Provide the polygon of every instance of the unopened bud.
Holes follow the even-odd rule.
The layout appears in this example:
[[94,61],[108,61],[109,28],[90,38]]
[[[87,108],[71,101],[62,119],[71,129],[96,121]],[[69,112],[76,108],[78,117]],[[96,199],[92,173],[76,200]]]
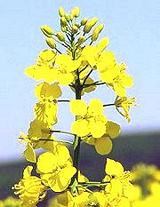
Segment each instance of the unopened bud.
[[84,36],[80,36],[78,40],[78,43],[81,44],[85,41],[86,38]]
[[67,21],[70,21],[71,19],[70,15],[65,14],[65,16],[64,16]]
[[71,10],[71,15],[74,17],[78,17],[80,15],[80,11],[79,7],[74,7],[72,11]]
[[83,18],[81,22],[82,27],[83,26],[87,23],[88,19],[87,18]]
[[46,41],[47,45],[51,48],[53,49],[57,46],[56,45],[53,39],[51,38],[47,38]]
[[78,27],[75,25],[73,25],[72,29],[73,33],[77,33],[78,31]]
[[73,24],[79,28],[81,26],[77,23]]
[[56,35],[59,40],[63,42],[65,41],[65,37],[63,33],[62,32],[58,32]]
[[99,36],[100,32],[103,30],[104,26],[103,24],[99,24],[94,30],[92,34],[91,40],[94,41],[96,41]]
[[54,34],[54,33],[51,27],[47,25],[44,25],[40,27],[41,30],[45,36],[50,37]]
[[71,14],[70,13],[69,17],[71,21],[73,20],[74,16]]
[[66,21],[65,17],[62,17],[60,20],[61,26],[66,26],[67,25],[67,21]]
[[83,31],[86,33],[89,33],[93,26],[97,23],[98,19],[97,17],[93,17],[91,20],[87,21],[87,22],[85,26]]
[[67,30],[66,26],[61,26],[61,30],[62,32],[66,32]]
[[63,7],[60,7],[58,11],[59,13],[60,18],[61,17],[65,16],[65,11]]

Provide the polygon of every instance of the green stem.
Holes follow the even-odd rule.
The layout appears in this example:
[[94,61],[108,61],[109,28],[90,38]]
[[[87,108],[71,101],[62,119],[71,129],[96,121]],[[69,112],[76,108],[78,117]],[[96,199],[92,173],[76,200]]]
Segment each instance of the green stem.
[[[74,147],[74,153],[73,166],[76,167],[77,171],[73,178],[74,180],[77,179],[78,181],[78,175],[79,163],[80,147],[81,141],[80,136],[79,138],[76,134],[75,136]],[[81,99],[81,93],[82,89],[80,84],[79,75],[78,76],[78,78],[76,82],[77,87],[76,88],[76,92],[75,90],[76,94],[76,99]],[[76,119],[77,121],[77,116]],[[76,72],[78,73],[78,71]]]
[[57,100],[57,102],[70,102],[70,100],[64,100],[66,99],[62,100],[58,99],[60,100]]
[[57,130],[52,130],[49,132],[54,133],[59,133],[71,135],[75,136],[75,134],[65,131]]
[[103,107],[114,106],[115,106],[115,103],[110,103],[112,104],[104,104]]
[[82,85],[84,86],[84,85],[86,81],[92,72],[93,70],[92,68],[90,71],[86,76],[84,80]]
[[94,182],[90,181],[92,182],[87,182],[79,183],[78,187],[79,186],[88,187],[98,187],[105,186],[109,183],[111,182]]

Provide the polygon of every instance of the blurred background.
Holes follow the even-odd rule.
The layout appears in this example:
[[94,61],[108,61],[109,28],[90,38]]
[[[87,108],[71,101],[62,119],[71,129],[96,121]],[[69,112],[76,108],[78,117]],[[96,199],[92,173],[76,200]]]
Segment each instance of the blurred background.
[[[108,118],[115,121],[121,125],[122,129],[121,137],[115,141],[112,153],[107,156],[122,162],[126,169],[130,169],[135,163],[142,162],[155,164],[160,167],[160,71],[160,0],[151,1],[141,0],[130,1],[104,0],[81,1],[75,0],[40,0],[36,1],[30,0],[16,0],[12,1],[8,0],[4,1],[0,0],[0,23],[1,27],[0,38],[0,63],[1,67],[0,84],[0,135],[1,139],[0,148],[0,199],[13,194],[11,187],[20,179],[23,168],[28,164],[23,161],[22,155],[24,148],[17,140],[20,131],[26,132],[30,122],[33,118],[33,106],[36,101],[34,94],[34,87],[37,83],[25,76],[23,72],[26,67],[33,64],[39,52],[47,47],[42,34],[39,29],[41,25],[47,24],[51,26],[55,31],[59,31],[58,16],[58,10],[59,6],[63,6],[66,11],[70,11],[74,6],[79,6],[81,10],[81,17],[86,17],[90,18],[94,16],[98,17],[105,27],[101,37],[108,36],[110,40],[109,49],[113,51],[120,62],[123,61],[128,65],[128,71],[134,78],[134,87],[128,91],[128,96],[136,96],[137,100],[137,106],[132,109],[131,114],[132,120],[129,125],[113,108],[105,111]],[[106,156],[101,156],[95,155],[95,151],[90,146],[84,145],[82,147],[81,167],[85,174],[93,172],[88,176],[100,179],[103,175],[103,168]],[[60,121],[56,126],[57,129],[64,129],[69,130],[70,123],[73,119],[69,112],[67,104],[65,106],[60,105],[59,115]],[[89,97],[83,96],[86,100],[96,97],[101,98],[104,103],[109,103],[113,101],[113,93],[102,87],[98,91],[92,93]],[[63,95],[66,99],[73,97],[73,93],[69,89],[65,89]],[[69,139],[71,138],[59,135],[60,139]]]

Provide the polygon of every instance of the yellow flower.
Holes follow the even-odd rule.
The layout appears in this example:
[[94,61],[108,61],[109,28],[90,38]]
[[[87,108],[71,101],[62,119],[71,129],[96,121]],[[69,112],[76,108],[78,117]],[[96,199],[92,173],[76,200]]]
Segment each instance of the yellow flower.
[[40,173],[42,179],[45,184],[46,185],[50,187],[53,191],[58,192],[64,191],[69,185],[71,181],[71,179],[76,172],[76,170],[72,165],[72,161],[68,150],[65,146],[61,144],[57,144],[55,147],[54,151],[41,154],[38,159],[37,165],[37,169],[38,173]]
[[[100,42],[95,46],[90,46],[92,45],[85,46],[81,53],[80,58],[81,61],[88,64],[93,68],[96,68],[97,67],[100,60],[101,54],[103,51],[107,46],[109,42],[108,38],[102,38]],[[103,63],[104,65],[104,62]]]
[[55,61],[56,53],[55,53],[51,50],[45,50],[41,52],[40,53],[37,59],[36,64],[25,69],[25,74],[30,77],[36,80],[43,80],[47,82],[54,82],[52,81],[56,80],[56,72],[53,68],[53,62]]
[[72,124],[72,131],[73,133],[79,135],[77,136],[83,137],[89,135],[90,133],[93,137],[98,138],[104,135],[106,131],[106,127],[105,125],[107,121],[107,120],[103,113],[103,105],[101,101],[97,99],[92,99],[89,104],[88,106],[85,102],[86,101],[78,100],[71,100],[70,105],[70,109],[73,114],[77,116],[77,120]]
[[109,68],[106,70],[102,72],[100,72],[100,76],[101,80],[105,82],[110,86],[111,86],[117,95],[118,96],[122,97],[126,96],[126,88],[132,87],[133,83],[133,80],[131,76],[129,76],[126,72],[126,65],[124,64],[117,64],[113,67]]
[[69,55],[64,54],[60,54],[59,56],[58,54],[55,60],[54,67],[56,69],[57,73],[57,80],[60,84],[64,85],[68,85],[74,81],[75,76],[74,71],[77,70],[80,65],[80,61],[76,60],[72,60],[72,57]]
[[42,184],[41,179],[35,176],[32,176],[31,174],[33,167],[31,166],[29,166],[24,169],[23,176],[22,180],[17,184],[14,185],[15,193],[19,197],[22,202],[22,206],[29,207],[35,207],[37,203],[45,197],[46,193],[45,194],[46,187]]
[[[130,122],[130,118],[129,111],[131,107],[136,106],[136,102],[135,97],[130,98],[126,97],[118,97],[115,102],[115,106],[116,106],[118,112],[128,120],[128,122]],[[118,109],[121,108],[123,111],[122,112]]]
[[128,189],[132,188],[132,186],[130,182],[130,176],[129,172],[125,172],[123,167],[120,163],[110,159],[107,159],[107,162],[105,167],[105,171],[107,175],[105,177],[103,181],[109,181],[110,179],[110,182],[105,188],[106,193],[109,193],[112,198],[120,197],[124,197],[125,196],[127,198]]

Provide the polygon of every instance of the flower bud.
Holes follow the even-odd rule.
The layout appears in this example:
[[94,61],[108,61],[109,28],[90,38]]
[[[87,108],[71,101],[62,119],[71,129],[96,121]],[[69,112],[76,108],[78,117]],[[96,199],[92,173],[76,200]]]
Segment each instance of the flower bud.
[[70,13],[69,17],[71,21],[73,20],[74,16],[71,14]]
[[103,30],[104,26],[103,24],[99,24],[94,30],[92,34],[91,40],[94,41],[96,41],[99,36],[100,32]]
[[56,45],[53,39],[51,38],[47,38],[46,41],[47,45],[51,48],[53,49],[57,46]]
[[60,18],[61,17],[65,16],[65,11],[63,7],[60,7],[58,11],[59,13]]
[[65,14],[65,16],[64,16],[67,21],[70,21],[71,19],[70,15]]
[[47,25],[44,25],[40,27],[41,30],[45,36],[50,37],[54,34],[54,33],[51,27]]
[[62,32],[66,32],[67,30],[66,26],[61,26],[61,30]]
[[81,26],[77,23],[73,24],[79,28]]
[[66,18],[64,17],[63,16],[60,20],[61,26],[66,26],[67,24]]
[[78,27],[75,25],[73,25],[72,29],[73,33],[77,33],[78,31]]
[[71,12],[71,16],[76,17],[78,17],[80,15],[80,11],[79,7],[74,7],[72,11]]
[[82,44],[85,40],[86,38],[84,36],[80,36],[78,40],[78,44]]
[[91,20],[87,21],[87,24],[86,22],[85,26],[83,30],[85,33],[89,33],[93,26],[97,23],[98,19],[97,17],[93,17]]
[[62,32],[58,32],[56,35],[59,40],[63,42],[65,41],[65,37],[63,33]]
[[81,22],[82,27],[83,26],[87,23],[88,19],[87,18],[83,18]]

